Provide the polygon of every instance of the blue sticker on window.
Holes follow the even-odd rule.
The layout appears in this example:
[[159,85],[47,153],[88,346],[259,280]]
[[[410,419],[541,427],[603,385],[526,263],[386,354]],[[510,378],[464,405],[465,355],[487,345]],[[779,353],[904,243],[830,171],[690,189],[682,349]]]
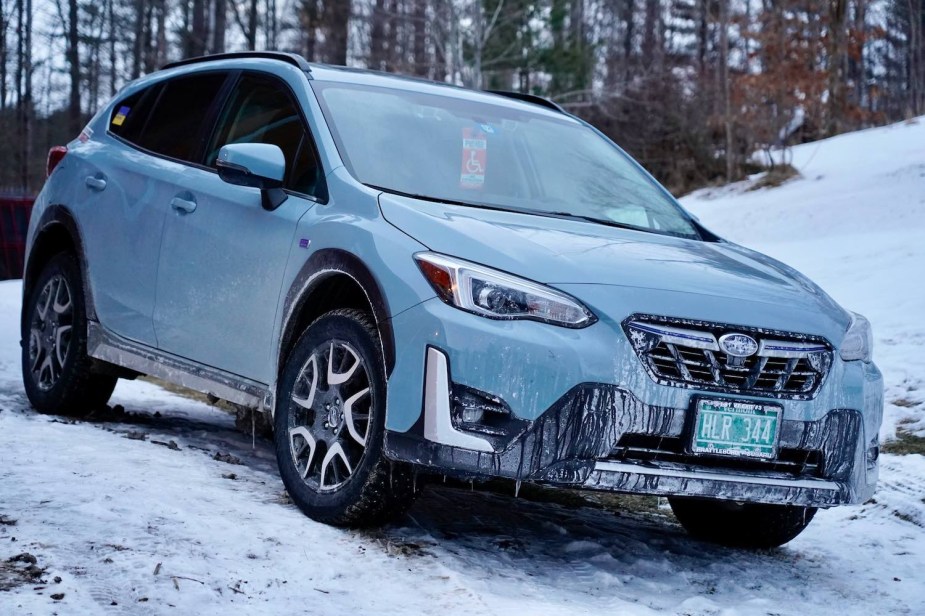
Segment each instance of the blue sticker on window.
[[121,106],[111,122],[115,126],[121,126],[124,122],[128,115],[130,111],[130,107],[126,106]]

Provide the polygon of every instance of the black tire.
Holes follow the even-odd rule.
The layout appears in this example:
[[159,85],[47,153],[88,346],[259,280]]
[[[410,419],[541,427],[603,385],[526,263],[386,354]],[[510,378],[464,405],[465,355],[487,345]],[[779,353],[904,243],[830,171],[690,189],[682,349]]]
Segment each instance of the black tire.
[[[415,491],[412,470],[406,465],[390,462],[383,456],[383,445],[386,399],[386,383],[377,330],[370,316],[358,310],[342,309],[326,313],[311,324],[301,336],[287,359],[279,382],[274,423],[274,438],[280,475],[293,502],[312,519],[332,525],[357,528],[380,526],[401,516],[413,502]],[[336,362],[339,372],[332,372]]]
[[87,322],[84,290],[79,266],[74,256],[67,253],[60,253],[50,259],[37,279],[23,305],[22,326],[22,368],[24,387],[30,403],[38,412],[74,416],[85,415],[104,406],[110,398],[118,379],[109,375],[93,374],[92,361],[87,354]]
[[782,505],[739,503],[727,501],[672,497],[669,502],[676,517],[683,527],[694,537],[730,547],[757,549],[766,549],[780,546],[792,540],[807,527],[815,515],[817,508]]

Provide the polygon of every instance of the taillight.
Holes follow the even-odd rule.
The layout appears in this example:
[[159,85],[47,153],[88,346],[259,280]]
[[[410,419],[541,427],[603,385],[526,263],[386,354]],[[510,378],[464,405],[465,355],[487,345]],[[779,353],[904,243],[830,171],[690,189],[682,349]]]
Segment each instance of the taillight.
[[65,146],[53,146],[49,151],[47,159],[46,173],[46,177],[49,177],[58,164],[63,160],[68,151]]

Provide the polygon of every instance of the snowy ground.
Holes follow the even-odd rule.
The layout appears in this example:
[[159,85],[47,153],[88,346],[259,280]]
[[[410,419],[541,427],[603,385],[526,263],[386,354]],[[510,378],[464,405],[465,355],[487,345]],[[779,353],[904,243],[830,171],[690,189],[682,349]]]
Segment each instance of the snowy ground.
[[[225,614],[232,610],[252,614],[651,614],[923,614],[925,592],[925,457],[884,455],[879,494],[865,506],[822,511],[806,532],[782,549],[756,553],[714,547],[689,539],[666,511],[576,508],[442,486],[430,487],[402,523],[376,534],[338,530],[309,521],[286,501],[269,445],[234,432],[232,420],[221,412],[140,381],[120,383],[113,400],[126,411],[78,423],[31,412],[19,381],[17,324],[20,284],[0,282],[0,590],[0,614]],[[805,176],[777,189],[747,192],[740,186],[693,195],[685,201],[714,231],[788,261],[814,278],[844,304],[872,318],[878,343],[876,358],[885,372],[890,403],[884,436],[891,436],[897,425],[925,435],[925,290],[925,120],[797,148],[794,161]]]

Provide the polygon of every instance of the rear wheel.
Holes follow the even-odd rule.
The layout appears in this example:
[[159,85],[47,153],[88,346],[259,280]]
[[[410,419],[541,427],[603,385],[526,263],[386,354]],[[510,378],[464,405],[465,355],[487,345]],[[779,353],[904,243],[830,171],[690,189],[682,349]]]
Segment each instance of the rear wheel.
[[809,524],[816,512],[816,508],[785,505],[774,505],[673,497],[669,501],[676,518],[690,534],[698,538],[727,546],[759,549],[777,547],[790,541],[802,532]]
[[32,406],[41,412],[75,416],[88,413],[106,404],[115,388],[117,377],[92,373],[92,361],[87,354],[87,322],[82,281],[77,261],[71,254],[62,253],[52,258],[41,272],[23,308],[22,355],[22,370],[25,389]]
[[327,313],[311,324],[297,342],[285,365],[280,381],[274,427],[276,454],[281,476],[290,496],[303,512],[315,520],[340,526],[365,527],[381,525],[403,514],[413,500],[414,486],[411,471],[406,465],[391,463],[383,457],[386,384],[377,331],[369,316],[361,311],[343,309]]

